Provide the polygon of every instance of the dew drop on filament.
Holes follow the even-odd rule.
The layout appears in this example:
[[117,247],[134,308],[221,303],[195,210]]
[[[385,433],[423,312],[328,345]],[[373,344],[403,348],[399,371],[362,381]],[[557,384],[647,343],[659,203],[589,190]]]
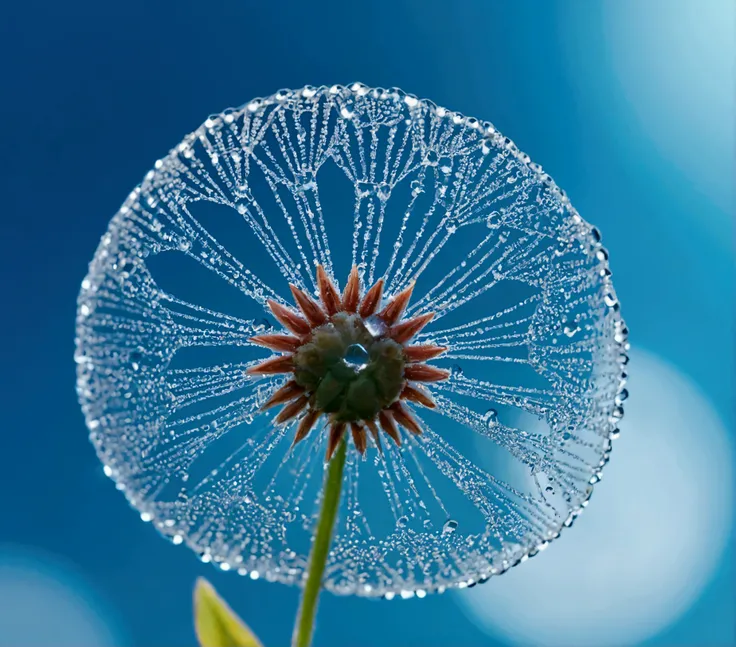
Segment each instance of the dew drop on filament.
[[492,426],[497,423],[498,419],[498,413],[496,409],[490,408],[484,413],[484,418],[488,426]]
[[450,534],[454,533],[457,529],[459,524],[456,520],[450,519],[444,523],[442,531],[443,534]]

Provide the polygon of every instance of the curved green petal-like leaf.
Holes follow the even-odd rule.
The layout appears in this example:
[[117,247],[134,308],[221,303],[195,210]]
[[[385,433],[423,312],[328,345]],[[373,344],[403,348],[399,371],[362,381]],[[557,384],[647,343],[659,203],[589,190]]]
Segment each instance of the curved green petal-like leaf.
[[194,593],[194,606],[195,628],[200,647],[262,647],[261,643],[247,626],[230,608],[227,604],[217,593],[212,585],[203,578],[198,578]]

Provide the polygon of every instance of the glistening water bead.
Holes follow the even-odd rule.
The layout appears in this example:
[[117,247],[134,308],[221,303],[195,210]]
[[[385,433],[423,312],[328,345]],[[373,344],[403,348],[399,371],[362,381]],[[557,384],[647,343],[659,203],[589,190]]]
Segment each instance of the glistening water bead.
[[[335,593],[404,598],[483,581],[536,554],[578,516],[606,464],[623,410],[627,337],[600,234],[583,220],[551,178],[491,125],[407,94],[355,84],[285,91],[212,116],[155,164],[114,217],[92,261],[79,296],[77,326],[78,393],[92,440],[108,474],[136,509],[163,534],[225,570],[291,584],[302,584],[319,503],[325,458],[337,436],[349,438],[343,495],[324,582]],[[359,311],[372,287],[381,284],[363,312]],[[396,328],[417,326],[405,340]],[[390,304],[399,302],[403,310],[393,316]]]

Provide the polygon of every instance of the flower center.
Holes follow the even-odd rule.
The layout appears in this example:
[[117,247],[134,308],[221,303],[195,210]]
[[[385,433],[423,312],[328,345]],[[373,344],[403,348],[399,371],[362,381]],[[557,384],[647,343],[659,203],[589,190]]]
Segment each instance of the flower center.
[[353,266],[342,296],[319,264],[316,270],[321,305],[302,289],[290,283],[290,289],[301,312],[297,313],[270,299],[266,302],[274,316],[291,334],[271,334],[252,337],[250,342],[286,354],[269,358],[246,369],[249,375],[293,374],[293,378],[274,391],[261,407],[263,411],[278,405],[285,405],[274,419],[275,424],[282,424],[300,416],[294,439],[295,444],[305,439],[324,413],[329,419],[329,434],[326,455],[328,461],[349,428],[358,453],[365,454],[368,432],[381,452],[378,424],[398,447],[401,441],[397,424],[418,437],[423,430],[401,399],[432,409],[436,406],[430,394],[414,383],[446,380],[451,372],[423,363],[444,353],[448,348],[431,344],[407,345],[435,315],[432,311],[401,321],[414,287],[414,282],[390,299],[381,310],[383,279],[379,280],[361,296],[358,266]]
[[378,413],[398,400],[405,380],[403,375],[405,363],[402,346],[391,339],[381,335],[375,336],[359,315],[341,312],[333,316],[330,322],[314,329],[310,341],[300,346],[294,355],[294,369],[295,381],[314,396],[313,406],[341,422],[354,422],[373,419]]

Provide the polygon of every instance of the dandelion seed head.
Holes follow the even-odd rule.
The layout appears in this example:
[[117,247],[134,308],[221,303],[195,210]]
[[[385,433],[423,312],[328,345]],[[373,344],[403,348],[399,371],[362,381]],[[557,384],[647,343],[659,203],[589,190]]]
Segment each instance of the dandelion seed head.
[[477,584],[535,555],[579,517],[608,459],[623,411],[628,338],[600,234],[582,219],[552,179],[492,126],[401,92],[354,85],[288,90],[212,117],[155,164],[112,220],[91,263],[78,300],[76,353],[79,397],[94,446],[108,474],[141,515],[176,544],[185,544],[218,568],[290,584],[302,583],[319,507],[324,462],[337,436],[349,440],[343,495],[324,583],[333,593],[405,598]]

